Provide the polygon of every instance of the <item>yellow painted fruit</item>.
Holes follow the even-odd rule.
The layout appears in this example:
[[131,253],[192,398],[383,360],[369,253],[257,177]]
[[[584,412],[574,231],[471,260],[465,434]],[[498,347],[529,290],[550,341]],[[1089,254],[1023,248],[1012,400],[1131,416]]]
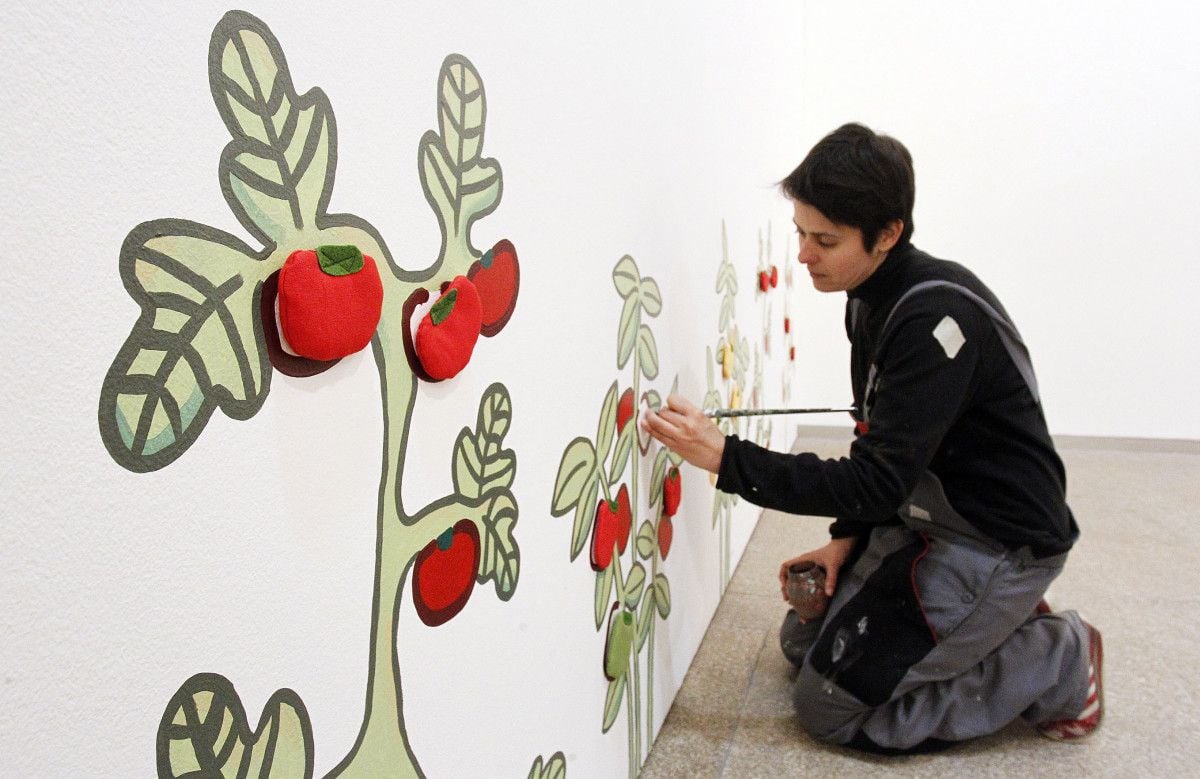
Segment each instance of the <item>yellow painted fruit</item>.
[[734,383],[731,394],[730,401],[730,407],[735,410],[740,408],[741,404],[741,391],[739,386],[735,383]]
[[722,374],[724,379],[730,379],[734,365],[734,349],[729,345],[725,345],[722,362]]

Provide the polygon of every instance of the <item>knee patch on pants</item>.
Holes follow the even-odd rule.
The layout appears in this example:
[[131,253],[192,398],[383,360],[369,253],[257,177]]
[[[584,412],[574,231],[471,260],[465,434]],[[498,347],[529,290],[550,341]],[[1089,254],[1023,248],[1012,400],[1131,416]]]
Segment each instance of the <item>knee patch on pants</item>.
[[853,696],[865,707],[875,707],[887,702],[909,668],[927,655],[937,644],[934,635],[926,620],[913,584],[914,566],[929,549],[928,540],[919,538],[886,557],[854,596],[827,620],[808,660],[815,674]]

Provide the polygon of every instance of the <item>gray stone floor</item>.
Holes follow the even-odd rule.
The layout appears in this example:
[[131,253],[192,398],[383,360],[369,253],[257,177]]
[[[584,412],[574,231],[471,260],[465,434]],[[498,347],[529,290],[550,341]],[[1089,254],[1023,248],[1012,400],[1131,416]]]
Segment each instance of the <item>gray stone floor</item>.
[[[917,776],[1013,776],[1170,777],[1200,774],[1200,630],[1191,610],[1200,608],[1200,442],[1064,439],[1058,446],[1067,468],[1069,499],[1083,533],[1062,576],[1052,585],[1048,599],[1055,608],[1075,608],[1102,631],[1105,641],[1105,722],[1099,731],[1085,743],[1068,745],[1047,741],[1019,720],[998,733],[937,755],[879,758],[821,745],[802,733],[793,716],[789,691],[794,672],[778,648],[778,627],[787,608],[778,595],[777,572],[780,561],[825,542],[827,520],[768,511],[761,518],[644,767],[642,777]],[[797,447],[839,457],[849,444],[819,430],[798,441]]]

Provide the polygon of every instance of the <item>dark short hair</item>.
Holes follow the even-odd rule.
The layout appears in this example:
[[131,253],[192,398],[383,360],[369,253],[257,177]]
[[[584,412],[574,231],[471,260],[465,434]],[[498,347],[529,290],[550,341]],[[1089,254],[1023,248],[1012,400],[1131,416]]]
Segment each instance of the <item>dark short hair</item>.
[[898,219],[903,221],[903,231],[896,246],[908,244],[913,231],[912,213],[915,197],[915,185],[911,155],[903,144],[891,137],[877,134],[861,124],[849,123],[830,133],[815,145],[798,167],[779,184],[788,197],[814,207],[832,222],[861,229],[865,248],[869,251],[873,249],[882,230],[892,221]]

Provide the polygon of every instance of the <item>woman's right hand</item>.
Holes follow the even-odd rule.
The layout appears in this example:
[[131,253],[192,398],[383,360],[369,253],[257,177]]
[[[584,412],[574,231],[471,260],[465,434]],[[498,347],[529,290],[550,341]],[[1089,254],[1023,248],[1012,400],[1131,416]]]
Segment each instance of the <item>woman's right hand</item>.
[[787,601],[787,581],[789,568],[798,563],[812,561],[823,567],[826,573],[825,587],[826,595],[832,597],[835,591],[840,569],[853,549],[857,540],[854,536],[834,539],[824,546],[783,562],[780,568],[779,576],[782,596]]

